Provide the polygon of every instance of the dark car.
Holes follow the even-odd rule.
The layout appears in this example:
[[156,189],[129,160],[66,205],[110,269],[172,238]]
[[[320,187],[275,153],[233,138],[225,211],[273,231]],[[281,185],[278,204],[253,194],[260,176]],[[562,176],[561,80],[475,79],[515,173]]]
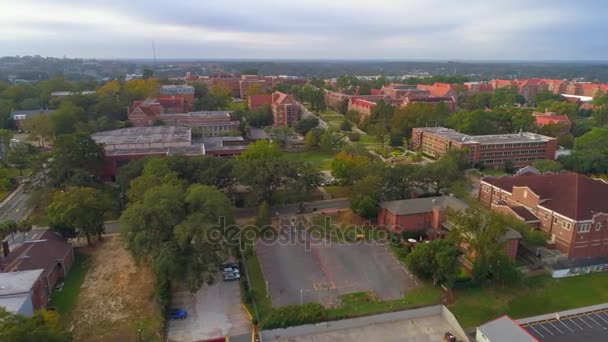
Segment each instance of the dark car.
[[444,336],[444,341],[449,342],[457,342],[457,340],[455,336],[451,333],[450,332],[446,332]]
[[173,309],[169,309],[168,314],[168,318],[171,320],[180,319],[184,320],[187,316],[187,311],[185,310],[174,308]]

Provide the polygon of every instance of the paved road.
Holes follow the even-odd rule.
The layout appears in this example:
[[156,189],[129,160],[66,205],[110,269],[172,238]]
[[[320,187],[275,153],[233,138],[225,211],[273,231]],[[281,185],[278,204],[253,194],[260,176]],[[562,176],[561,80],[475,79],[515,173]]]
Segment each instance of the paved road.
[[23,191],[23,187],[20,186],[12,195],[12,197],[0,206],[0,221],[7,220],[12,220],[19,221],[25,219],[30,214],[30,210],[27,206],[27,201],[30,196],[30,193],[26,193]]
[[[323,200],[310,202],[306,202],[305,205],[306,212],[312,212],[316,207],[316,211],[321,211],[327,209],[336,209],[347,208],[351,205],[349,199],[345,198],[337,198],[339,199]],[[271,213],[276,215],[277,213],[282,216],[285,215],[299,214],[300,209],[298,204],[288,204],[283,206],[275,206],[271,207]],[[238,217],[242,218],[256,215],[258,210],[255,206],[251,208],[247,208],[237,209],[236,213]]]

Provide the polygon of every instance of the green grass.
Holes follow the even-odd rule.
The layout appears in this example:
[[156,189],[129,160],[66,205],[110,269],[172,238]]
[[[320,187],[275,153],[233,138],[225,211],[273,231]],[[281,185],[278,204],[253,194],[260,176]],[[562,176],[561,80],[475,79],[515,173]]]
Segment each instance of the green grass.
[[302,152],[286,152],[284,155],[286,159],[294,161],[309,162],[316,166],[322,170],[328,170],[331,168],[331,164],[334,158],[335,154],[319,151],[306,151]]
[[352,186],[327,186],[323,188],[334,198],[350,197],[352,192]]
[[441,289],[430,285],[425,285],[410,291],[402,298],[394,300],[383,301],[376,297],[373,292],[362,292],[347,294],[341,296],[342,303],[341,307],[328,309],[328,319],[338,319],[342,318],[363,316],[395,311],[404,310],[419,307],[433,305],[439,303],[441,296]]
[[456,302],[449,307],[456,316],[463,327],[475,327],[501,315],[507,314],[516,319],[602,303],[608,301],[608,293],[604,290],[608,282],[608,273],[604,272],[568,278],[554,279],[549,276],[541,276],[526,278],[522,284],[508,288],[485,289],[481,288],[465,289],[456,291]]
[[51,307],[55,307],[56,309],[66,322],[69,321],[71,313],[76,305],[82,284],[89,269],[90,265],[90,256],[79,252],[75,250],[75,260],[73,265],[64,282],[63,288],[61,292],[53,291],[49,305]]
[[271,297],[266,293],[266,285],[259,261],[255,255],[251,255],[246,258],[246,263],[248,275],[251,283],[250,291],[253,291],[253,297],[255,301],[256,307],[250,307],[250,311],[254,316],[259,314],[258,322],[261,322],[268,314],[272,309]]
[[240,101],[236,102],[233,102],[229,103],[228,109],[233,111],[238,110],[246,110],[247,108],[247,102],[245,101]]

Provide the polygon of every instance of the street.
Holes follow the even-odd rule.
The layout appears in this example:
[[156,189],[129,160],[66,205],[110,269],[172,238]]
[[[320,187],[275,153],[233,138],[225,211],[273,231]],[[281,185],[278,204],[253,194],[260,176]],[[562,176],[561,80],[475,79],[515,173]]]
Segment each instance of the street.
[[12,220],[19,221],[25,219],[29,215],[30,210],[27,206],[27,202],[31,194],[24,192],[23,186],[19,186],[0,206],[0,221],[8,220]]
[[[305,207],[305,212],[320,211],[327,209],[337,209],[348,208],[350,205],[350,200],[346,198],[340,198],[336,199],[324,200],[303,203]],[[300,206],[297,204],[289,204],[281,206],[273,206],[270,210],[272,215],[291,215],[300,213]],[[257,215],[258,207],[250,207],[248,208],[236,209],[236,215],[241,218],[253,216]]]

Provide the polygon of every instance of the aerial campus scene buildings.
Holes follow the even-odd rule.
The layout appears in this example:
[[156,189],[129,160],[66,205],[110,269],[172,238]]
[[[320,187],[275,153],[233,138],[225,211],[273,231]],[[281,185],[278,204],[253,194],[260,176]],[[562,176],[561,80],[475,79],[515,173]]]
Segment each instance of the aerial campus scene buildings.
[[608,341],[608,81],[606,4],[600,0],[562,1],[376,1],[172,1],[120,2],[20,0],[0,3],[0,282],[0,341],[423,341],[530,342]]

